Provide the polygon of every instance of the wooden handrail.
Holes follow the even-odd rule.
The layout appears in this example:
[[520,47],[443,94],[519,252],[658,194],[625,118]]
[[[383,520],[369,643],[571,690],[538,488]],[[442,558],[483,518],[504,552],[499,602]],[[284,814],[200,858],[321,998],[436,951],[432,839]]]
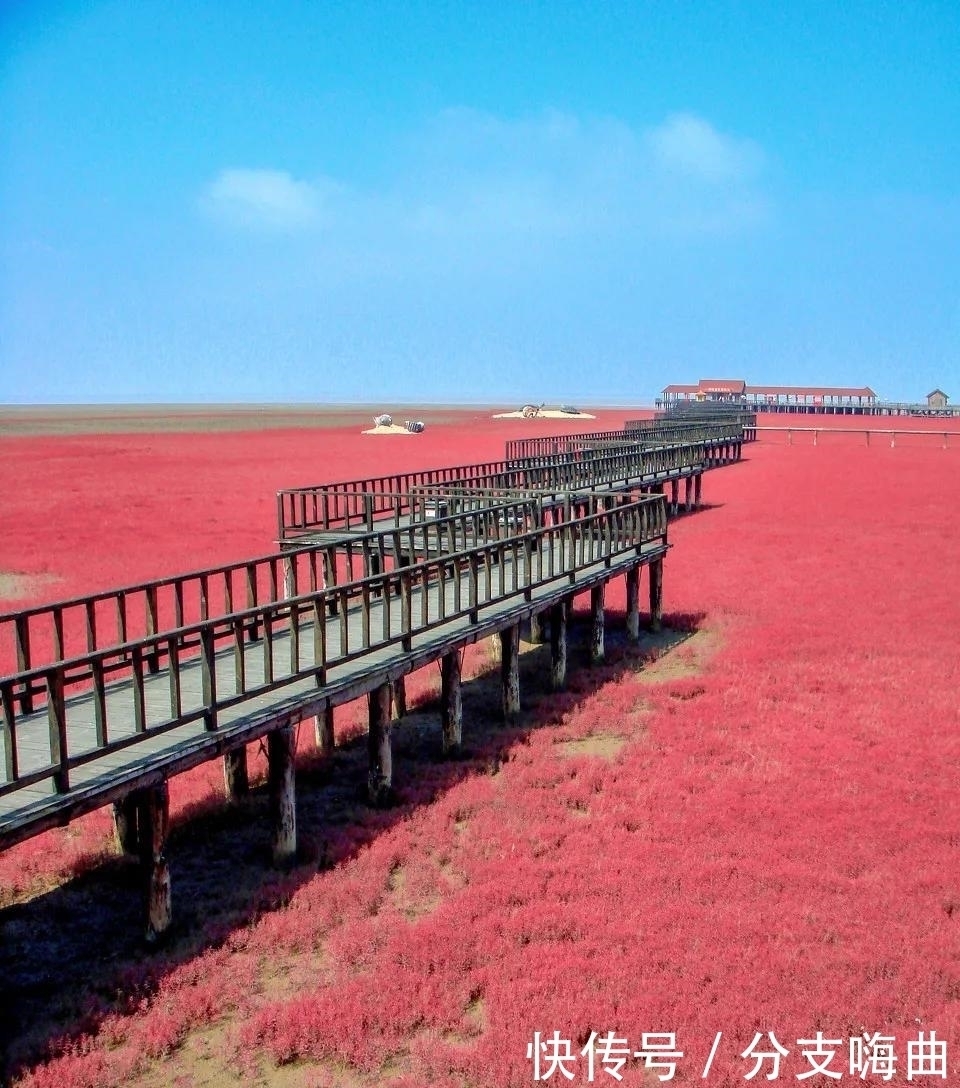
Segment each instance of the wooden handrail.
[[[489,466],[479,466],[483,471],[465,472],[454,480],[441,481],[430,479],[411,487],[407,494],[421,493],[425,487],[438,491],[450,489],[548,490],[575,487],[604,487],[623,479],[696,464],[711,464],[713,443],[701,441],[645,448],[633,443],[598,451],[583,451],[578,457],[567,454],[499,462],[495,471],[487,471]],[[281,522],[279,529],[281,539],[293,539],[311,532],[352,527],[349,511],[353,497],[366,495],[367,480],[354,485],[338,484],[324,488],[287,490],[278,493]],[[381,509],[396,520],[409,514],[409,508],[389,504],[391,493],[385,494]],[[347,509],[343,513],[337,503],[347,503]]]
[[[85,645],[88,651],[125,645],[132,628],[145,634],[158,631],[162,615],[172,618],[178,628],[191,616],[201,618],[234,613],[236,603],[245,595],[248,606],[279,600],[285,595],[290,583],[314,587],[338,578],[337,555],[339,549],[347,577],[352,581],[356,564],[362,561],[369,570],[371,550],[382,548],[382,539],[391,527],[383,526],[356,534],[344,548],[332,545],[293,547],[240,561],[159,578],[0,614],[0,639],[7,644],[10,665],[0,664],[3,673],[22,672],[62,660],[66,646]],[[463,537],[469,532],[462,519],[472,519],[469,525],[502,516],[506,523],[524,524],[535,512],[536,499],[511,496],[472,511],[461,508],[444,517],[432,518],[422,532]],[[29,711],[34,693],[28,689],[22,693],[22,710]],[[498,505],[505,508],[500,515],[490,508]]]
[[[520,596],[529,600],[532,591],[559,578],[575,579],[578,571],[657,542],[667,547],[667,512],[663,495],[655,495],[569,520],[564,520],[335,586],[255,605],[176,627],[167,627],[116,646],[84,652],[51,665],[24,670],[0,679],[0,689],[6,757],[0,795],[51,778],[59,794],[71,790],[70,771],[102,755],[202,719],[208,732],[218,730],[223,712],[252,698],[312,676],[323,685],[331,667],[360,658],[372,650],[399,643],[408,650],[414,638],[461,617],[475,624],[482,609]],[[51,758],[45,766],[22,771],[17,733],[46,710]],[[150,723],[145,712],[145,661],[152,658],[167,675],[168,714]],[[81,751],[71,751],[70,716],[83,702],[92,703],[98,727],[94,744]],[[181,696],[183,670],[199,660],[202,676],[201,705],[184,709]],[[126,702],[128,728],[124,736],[110,738],[106,724],[108,695],[113,715]],[[217,663],[232,658],[232,692],[219,687]],[[252,654],[263,652],[263,681],[256,683],[245,666]],[[103,678],[121,667],[131,683],[107,685]],[[40,705],[18,711],[24,690],[34,691]],[[290,648],[286,670],[273,652],[284,638]],[[313,630],[313,653],[305,661],[303,633]],[[253,625],[261,631],[260,647],[251,646],[247,633]],[[359,643],[349,620],[360,614]],[[438,586],[444,591],[433,596],[429,590]],[[229,675],[229,665],[219,675]]]

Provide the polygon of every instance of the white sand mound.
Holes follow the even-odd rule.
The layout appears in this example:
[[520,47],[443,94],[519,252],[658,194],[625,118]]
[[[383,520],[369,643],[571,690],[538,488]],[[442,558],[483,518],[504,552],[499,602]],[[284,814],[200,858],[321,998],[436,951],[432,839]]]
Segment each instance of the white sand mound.
[[500,419],[533,419],[553,419],[584,420],[595,419],[596,416],[585,412],[571,413],[563,412],[558,409],[541,409],[536,417],[524,417],[521,410],[496,414],[491,418]]
[[395,424],[389,425],[379,425],[361,432],[367,435],[405,435],[412,436],[413,432],[408,431],[404,426]]

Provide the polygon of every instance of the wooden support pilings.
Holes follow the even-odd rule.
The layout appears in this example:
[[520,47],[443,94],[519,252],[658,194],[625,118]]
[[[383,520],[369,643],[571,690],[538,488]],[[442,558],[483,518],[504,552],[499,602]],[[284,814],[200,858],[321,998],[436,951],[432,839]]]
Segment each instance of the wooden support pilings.
[[635,565],[627,570],[626,575],[626,629],[627,639],[631,642],[637,642],[639,638],[639,601],[640,565]]
[[565,601],[561,601],[551,607],[550,618],[551,670],[551,686],[553,691],[563,691],[566,686],[567,662],[567,606]]
[[672,516],[676,516],[679,510],[679,479],[674,479],[670,481],[671,494],[670,505],[670,512]]
[[501,678],[503,715],[506,722],[511,723],[515,722],[520,714],[519,651],[519,624],[514,624],[499,633],[501,653]]
[[132,856],[138,856],[140,851],[139,843],[138,812],[138,792],[133,792],[113,803],[113,809],[114,829],[117,846],[121,853]]
[[146,896],[146,921],[145,938],[148,944],[157,944],[164,936],[172,923],[172,901],[170,873],[165,851],[169,827],[169,786],[165,780],[161,785],[138,791],[138,819],[140,830],[140,853],[145,872]]
[[591,664],[597,665],[603,662],[605,654],[604,640],[605,630],[604,605],[604,583],[591,587],[591,606],[589,655]]
[[651,561],[649,568],[650,614],[650,630],[657,633],[661,628],[662,612],[662,588],[663,560],[662,556]]
[[688,475],[685,479],[684,507],[686,513],[690,513],[692,509],[693,481],[693,477]]
[[462,743],[462,726],[463,722],[461,684],[461,671],[460,654],[457,649],[443,655],[441,662],[441,696],[442,750],[445,755],[453,755],[460,750]]
[[315,719],[315,741],[317,749],[324,755],[328,755],[333,752],[335,745],[334,710],[332,706],[328,706]]
[[249,793],[249,781],[246,745],[224,752],[223,761],[224,784],[227,798],[232,804],[238,802]]
[[542,613],[535,612],[530,616],[529,627],[529,640],[531,644],[541,644],[544,640],[544,634],[543,617]]
[[391,709],[391,684],[385,683],[376,688],[368,697],[368,800],[375,806],[386,804],[392,795],[392,760],[390,707]]
[[405,677],[401,676],[390,684],[394,720],[399,720],[406,716],[407,710],[407,706],[405,688]]
[[697,473],[694,478],[695,482],[694,493],[694,501],[695,507],[699,508],[702,504],[702,473]]
[[291,862],[296,858],[297,844],[295,772],[296,730],[292,724],[271,731],[268,735],[268,784],[273,860],[276,865],[283,865]]

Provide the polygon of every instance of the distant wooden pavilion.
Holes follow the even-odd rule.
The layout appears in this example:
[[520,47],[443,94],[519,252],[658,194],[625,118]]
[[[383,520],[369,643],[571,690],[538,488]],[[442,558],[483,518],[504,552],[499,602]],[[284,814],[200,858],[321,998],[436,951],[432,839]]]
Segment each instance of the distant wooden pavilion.
[[747,384],[744,379],[702,379],[695,385],[671,384],[664,388],[661,400],[665,407],[684,401],[740,404],[761,410],[780,405],[844,408],[863,408],[873,406],[877,401],[877,394],[868,387],[772,386]]

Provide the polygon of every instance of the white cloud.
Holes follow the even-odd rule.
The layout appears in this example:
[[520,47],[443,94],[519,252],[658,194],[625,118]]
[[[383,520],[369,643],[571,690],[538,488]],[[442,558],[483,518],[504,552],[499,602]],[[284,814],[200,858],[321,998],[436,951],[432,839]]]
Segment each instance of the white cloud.
[[637,245],[650,238],[734,236],[757,228],[770,217],[771,205],[756,177],[765,157],[757,144],[720,133],[708,121],[690,114],[672,114],[654,129],[640,129],[615,118],[582,116],[553,111],[509,119],[476,110],[458,108],[441,111],[405,139],[379,184],[364,189],[342,185],[320,174],[305,182],[280,169],[224,169],[206,189],[202,201],[207,212],[234,227],[306,236],[322,226],[324,243],[317,259],[330,268],[394,268],[401,277],[412,266],[540,262],[550,246]]
[[293,230],[321,223],[326,186],[297,180],[285,171],[265,169],[223,169],[204,192],[202,204],[209,213],[231,224],[245,227],[284,230]]
[[714,183],[730,182],[749,178],[758,172],[763,163],[763,152],[755,142],[726,135],[715,129],[708,121],[689,113],[677,113],[671,115],[660,125],[648,131],[647,138],[651,149],[658,163],[667,169]]

